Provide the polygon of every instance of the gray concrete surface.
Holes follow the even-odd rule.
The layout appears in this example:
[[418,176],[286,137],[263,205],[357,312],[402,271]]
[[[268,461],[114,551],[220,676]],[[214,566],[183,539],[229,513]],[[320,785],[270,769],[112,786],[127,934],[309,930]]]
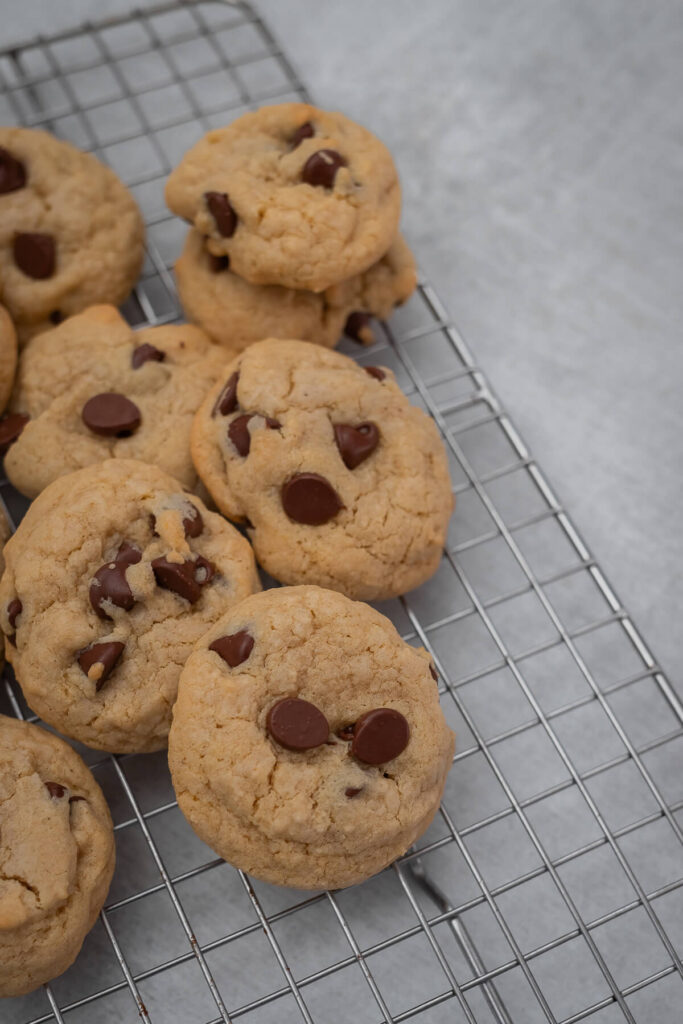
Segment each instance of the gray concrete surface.
[[[680,97],[683,93],[683,5],[673,0],[576,0],[571,4],[557,0],[379,0],[324,4],[317,0],[257,0],[258,9],[266,16],[320,104],[343,109],[379,133],[396,154],[405,189],[404,226],[420,260],[588,542],[673,680],[681,683],[680,611],[683,606],[681,448],[683,363],[681,266],[683,253],[683,132]],[[24,0],[2,24],[2,43],[73,24],[106,8],[96,0],[63,0],[61,4]],[[126,0],[106,0],[107,13],[135,6]]]

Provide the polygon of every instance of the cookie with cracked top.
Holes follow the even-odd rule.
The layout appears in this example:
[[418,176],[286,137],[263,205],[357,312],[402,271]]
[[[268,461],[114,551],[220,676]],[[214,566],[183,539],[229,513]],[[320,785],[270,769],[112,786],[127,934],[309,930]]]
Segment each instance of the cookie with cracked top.
[[186,315],[200,326],[217,342],[236,352],[259,340],[269,337],[296,338],[333,348],[344,333],[360,344],[370,344],[375,340],[372,319],[386,320],[395,306],[407,300],[415,288],[417,279],[414,258],[405,240],[399,235],[381,259],[366,271],[320,293],[271,285],[251,285],[231,271],[227,257],[217,258],[208,252],[198,231],[191,229],[188,233],[183,251],[174,268],[181,302]]
[[115,853],[112,822],[106,802],[93,776],[78,754],[64,741],[38,726],[0,715],[0,997],[24,995],[65,971],[74,961],[105,900],[114,869]]
[[231,863],[268,882],[305,889],[337,888],[362,882],[402,854],[428,826],[437,809],[453,754],[454,738],[445,721],[427,652],[404,644],[390,621],[369,606],[315,586],[272,589],[245,599],[222,616],[201,640],[183,668],[169,741],[169,764],[179,805],[200,838]]
[[192,224],[206,238],[209,251],[216,256],[229,256],[231,270],[252,284],[272,284],[318,292],[369,269],[386,253],[397,234],[401,201],[398,177],[390,152],[372,133],[339,113],[331,113],[303,103],[283,103],[245,114],[226,127],[208,132],[184,157],[167,181],[165,195],[169,208]]
[[268,339],[252,345],[231,362],[198,411],[192,429],[192,454],[198,473],[220,510],[230,518],[245,522],[259,562],[273,577],[287,584],[314,583],[367,601],[395,596],[420,585],[436,571],[442,552],[453,502],[445,450],[434,422],[403,395],[388,369],[360,366],[344,355],[301,341]]
[[0,127],[0,301],[7,307],[15,323],[20,342],[95,303],[108,302],[117,305],[125,299],[139,275],[144,253],[144,225],[136,201],[114,172],[91,155],[43,131],[14,127]]
[[30,417],[4,458],[8,479],[25,495],[33,497],[57,477],[108,458],[131,458],[153,463],[179,479],[184,485],[192,488],[198,483],[189,452],[189,437],[192,419],[205,394],[219,376],[227,354],[194,325],[169,325],[134,331],[112,306],[95,306],[31,340],[21,353],[11,407],[12,414]]
[[152,465],[125,459],[107,460],[53,481],[36,499],[5,548],[6,568],[0,584],[0,625],[6,637],[5,650],[30,707],[46,721],[66,735],[95,748],[118,752],[145,752],[165,747],[180,670],[195,642],[234,603],[260,588],[250,544],[218,514],[208,511],[199,498],[186,492],[179,482]]

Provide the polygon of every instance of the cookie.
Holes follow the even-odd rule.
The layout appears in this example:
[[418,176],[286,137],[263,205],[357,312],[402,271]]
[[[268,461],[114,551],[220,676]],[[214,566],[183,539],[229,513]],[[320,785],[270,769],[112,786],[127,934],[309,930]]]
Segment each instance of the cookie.
[[93,747],[114,752],[145,752],[165,747],[180,670],[194,643],[232,604],[260,588],[250,544],[229,524],[159,468],[124,459],[104,461],[53,482],[32,505],[5,549],[6,569],[0,584],[0,624],[6,636],[5,649],[30,708],[62,733]]
[[74,961],[105,900],[114,869],[115,851],[111,816],[99,786],[80,757],[63,740],[34,725],[0,715],[0,997],[26,994],[65,971]]
[[17,344],[16,335],[12,321],[8,313],[4,307],[0,306],[0,413],[5,409],[11,392],[17,361]]
[[31,340],[21,354],[12,406],[15,414],[32,417],[4,458],[8,479],[25,495],[33,497],[57,477],[108,458],[131,458],[154,463],[192,489],[197,479],[190,457],[189,440],[192,418],[205,394],[217,378],[226,360],[226,353],[194,325],[172,325],[133,331],[112,306],[95,306]]
[[195,226],[207,239],[208,250],[216,256],[228,255],[232,271],[253,284],[273,284],[317,292],[368,269],[386,253],[397,234],[401,200],[397,173],[389,151],[376,137],[341,114],[325,112],[307,104],[285,103],[246,113],[227,127],[211,131],[185,155],[167,181],[165,196],[169,208]]
[[374,340],[371,318],[387,319],[393,308],[406,300],[414,291],[417,279],[414,258],[404,239],[399,235],[384,256],[368,270],[321,293],[270,285],[251,285],[229,269],[227,257],[214,257],[206,250],[202,237],[194,228],[188,232],[183,252],[174,268],[181,303],[188,318],[196,322],[216,341],[234,351],[239,351],[256,341],[270,337],[297,338],[332,348],[345,333],[361,344],[371,344]]
[[15,323],[20,342],[97,302],[120,303],[125,299],[139,275],[144,253],[144,226],[140,212],[132,196],[112,170],[87,153],[43,131],[0,126],[0,301],[7,307]]
[[192,453],[197,470],[219,509],[232,519],[246,522],[260,564],[275,578],[287,584],[314,583],[367,601],[399,595],[427,580],[438,567],[453,503],[446,454],[434,422],[404,397],[389,370],[360,366],[345,356],[301,341],[266,340],[253,345],[228,365],[221,380],[208,395],[197,413],[192,430]]
[[169,742],[169,763],[179,806],[201,839],[232,864],[268,882],[304,889],[339,888],[363,881],[402,855],[427,827],[437,810],[453,755],[454,738],[442,714],[430,656],[403,643],[391,622],[371,607],[318,587],[272,589],[247,599],[226,613],[203,637],[183,669]]

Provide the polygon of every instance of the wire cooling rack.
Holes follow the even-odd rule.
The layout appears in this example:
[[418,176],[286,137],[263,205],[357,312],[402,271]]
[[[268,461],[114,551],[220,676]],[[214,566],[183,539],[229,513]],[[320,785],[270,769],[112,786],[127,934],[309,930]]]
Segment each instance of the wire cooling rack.
[[[0,1003],[2,1024],[145,1022],[213,1024],[244,1019],[252,1024],[379,1022],[534,1024],[538,1022],[680,1022],[683,934],[683,707],[496,398],[433,290],[424,283],[370,352],[344,348],[364,362],[390,365],[408,394],[435,418],[448,448],[457,509],[437,577],[405,598],[380,606],[408,641],[426,645],[439,668],[443,710],[458,734],[458,748],[439,816],[415,849],[372,881],[350,890],[310,895],[260,884],[216,859],[188,828],[174,801],[164,755],[112,757],[81,749],[106,793],[115,821],[118,863],[109,901],[76,963],[65,975],[31,996]],[[264,22],[245,4],[177,3],[43,40],[0,55],[0,122],[43,126],[102,157],[135,193],[148,223],[148,255],[142,279],[125,311],[133,324],[165,324],[181,315],[170,271],[186,228],[163,207],[162,182],[181,155],[203,132],[262,102],[306,97],[305,90]],[[7,677],[0,705],[7,712],[31,718],[18,689]],[[5,480],[0,491],[15,522],[24,505]]]

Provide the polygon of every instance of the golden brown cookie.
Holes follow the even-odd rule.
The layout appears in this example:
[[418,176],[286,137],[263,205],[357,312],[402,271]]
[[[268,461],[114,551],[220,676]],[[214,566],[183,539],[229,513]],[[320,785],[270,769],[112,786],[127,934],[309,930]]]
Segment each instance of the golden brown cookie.
[[14,379],[17,359],[17,342],[16,335],[12,321],[6,309],[0,305],[0,414],[4,411],[9,399]]
[[444,719],[428,653],[405,645],[389,620],[368,606],[316,587],[277,588],[248,598],[230,610],[203,637],[182,672],[169,743],[169,762],[179,805],[199,836],[226,860],[268,882],[305,889],[337,888],[361,882],[402,854],[428,826],[437,809],[453,754],[454,738]]
[[143,258],[144,227],[138,205],[114,172],[91,155],[43,131],[13,127],[0,127],[0,301],[10,310],[20,342],[95,303],[106,302],[118,305],[127,295],[138,277]]
[[267,340],[253,344],[225,368],[221,381],[211,390],[197,413],[192,430],[192,453],[197,470],[220,510],[232,519],[246,521],[259,563],[275,578],[287,584],[315,583],[367,601],[395,596],[421,584],[435,572],[441,556],[453,503],[446,453],[434,422],[403,395],[389,370],[362,367],[344,355],[301,341]]
[[45,486],[62,475],[109,458],[132,458],[156,464],[192,489],[197,481],[189,450],[189,437],[193,415],[225,363],[227,354],[194,325],[172,325],[133,331],[112,306],[95,306],[31,340],[21,353],[11,410],[32,417],[5,456],[5,468],[10,481],[26,496],[35,497]]
[[181,302],[187,317],[200,325],[215,341],[236,352],[263,338],[296,338],[332,348],[344,333],[363,344],[371,344],[374,340],[371,318],[386,320],[394,307],[405,301],[416,288],[416,271],[413,255],[400,234],[384,256],[365,272],[320,293],[271,285],[251,285],[229,269],[228,257],[215,257],[208,252],[198,231],[191,229],[188,233],[183,251],[175,266],[175,274]]
[[211,131],[185,155],[167,181],[165,196],[171,210],[194,225],[206,238],[210,253],[229,256],[232,271],[253,284],[270,284],[319,291],[368,269],[385,254],[397,234],[401,200],[397,172],[388,149],[372,134],[340,113],[329,113],[303,103],[283,103],[244,114],[227,127]]
[[32,505],[5,549],[6,569],[0,584],[0,624],[6,636],[5,649],[30,708],[66,735],[96,748],[118,752],[144,752],[165,747],[180,671],[194,643],[231,605],[259,588],[253,554],[247,541],[222,517],[207,510],[198,497],[185,493],[180,483],[154,466],[130,460],[118,459],[101,462],[51,483]]
[[115,851],[111,818],[103,794],[83,761],[64,741],[34,725],[0,715],[0,997],[23,995],[64,972],[74,961],[105,900],[114,869]]

